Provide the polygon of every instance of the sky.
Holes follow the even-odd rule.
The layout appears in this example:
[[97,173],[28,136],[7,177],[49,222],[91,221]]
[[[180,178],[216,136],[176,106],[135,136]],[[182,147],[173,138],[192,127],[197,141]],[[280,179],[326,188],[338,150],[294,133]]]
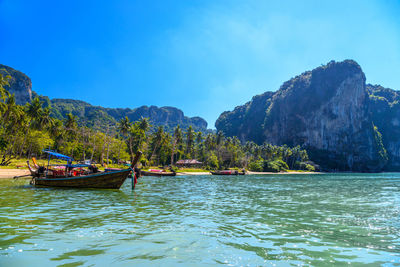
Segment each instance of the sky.
[[282,83],[297,75],[334,60],[354,59],[359,63],[366,75],[368,83],[377,84],[400,91],[400,4],[398,0],[366,0],[286,1],[250,0],[244,1],[204,0],[170,1],[164,0],[142,1],[101,1],[90,1],[0,0],[0,63],[21,71],[30,76],[35,92],[54,98],[66,98],[79,99],[95,105],[107,107],[136,108],[143,105],[172,106],[179,108],[188,116],[199,116],[206,119],[211,129],[220,114],[250,101],[253,96],[268,91],[277,91]]

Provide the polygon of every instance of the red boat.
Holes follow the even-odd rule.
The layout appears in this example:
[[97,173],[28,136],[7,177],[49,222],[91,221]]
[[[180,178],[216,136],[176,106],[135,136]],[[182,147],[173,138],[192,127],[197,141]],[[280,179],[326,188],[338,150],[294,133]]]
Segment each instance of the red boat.
[[[82,169],[88,166],[66,164],[64,171],[60,170],[60,176],[50,168],[40,167],[36,170],[32,169],[28,164],[29,168],[33,177],[30,184],[37,186],[63,187],[86,188],[119,189],[124,182],[130,175],[133,171],[136,164],[141,156],[142,152],[139,151],[136,155],[130,167],[126,169],[104,172],[98,171],[95,167],[90,168],[90,164],[87,170]],[[57,156],[63,156],[63,159],[67,159],[71,162],[69,157],[56,153],[50,153],[47,150],[47,153]]]
[[155,176],[159,177],[166,176],[176,176],[176,172],[174,171],[168,172],[164,170],[157,170],[151,169],[148,171],[140,171],[140,174],[143,176]]
[[244,175],[246,174],[244,170],[241,172],[240,172],[236,170],[222,170],[220,171],[210,171],[212,175]]

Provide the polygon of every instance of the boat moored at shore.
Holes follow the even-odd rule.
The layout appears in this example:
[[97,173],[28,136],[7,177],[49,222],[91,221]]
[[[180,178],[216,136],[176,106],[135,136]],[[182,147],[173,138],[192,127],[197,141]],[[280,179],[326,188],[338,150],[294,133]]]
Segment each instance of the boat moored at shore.
[[[78,165],[73,165],[67,164],[63,171],[63,175],[56,175],[57,171],[55,173],[48,165],[47,169],[43,166],[36,170],[35,170],[29,166],[31,173],[33,177],[30,183],[35,186],[61,187],[84,188],[118,189],[119,189],[124,182],[131,174],[134,170],[135,166],[142,154],[140,151],[136,154],[135,158],[129,168],[120,170],[115,170],[104,172],[98,171],[97,168],[91,168],[87,170],[83,170],[83,166],[75,167]],[[77,168],[77,170],[73,169]]]
[[244,175],[247,173],[244,170],[240,172],[236,170],[222,170],[218,171],[218,170],[216,171],[211,171],[209,172],[213,175]]
[[170,172],[163,170],[152,170],[152,169],[148,171],[140,171],[140,175],[143,176],[154,176],[158,177],[167,176],[176,176],[176,172],[172,170]]

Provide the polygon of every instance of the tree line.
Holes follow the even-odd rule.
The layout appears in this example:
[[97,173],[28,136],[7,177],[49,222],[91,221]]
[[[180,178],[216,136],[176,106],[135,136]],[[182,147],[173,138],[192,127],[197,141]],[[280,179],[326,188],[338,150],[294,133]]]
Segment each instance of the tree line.
[[135,152],[139,150],[143,151],[143,155],[141,162],[143,166],[174,166],[179,159],[198,159],[206,169],[246,168],[255,171],[278,171],[288,169],[295,169],[314,170],[314,166],[309,162],[307,152],[299,147],[277,146],[265,143],[260,146],[252,142],[241,143],[237,137],[225,137],[222,132],[214,133],[207,133],[197,132],[190,126],[186,129],[182,129],[179,125],[171,132],[166,131],[163,126],[153,127],[148,118],[143,118],[138,121],[132,122],[126,117],[115,124],[110,124],[105,127],[99,128],[80,125],[76,116],[69,114],[62,120],[51,117],[51,106],[44,106],[38,97],[23,106],[16,104],[15,97],[5,89],[11,77],[0,74],[0,165],[8,165],[13,159],[20,158],[41,157],[44,149],[50,149],[69,156],[77,160],[90,160],[100,164],[121,163],[130,161]]

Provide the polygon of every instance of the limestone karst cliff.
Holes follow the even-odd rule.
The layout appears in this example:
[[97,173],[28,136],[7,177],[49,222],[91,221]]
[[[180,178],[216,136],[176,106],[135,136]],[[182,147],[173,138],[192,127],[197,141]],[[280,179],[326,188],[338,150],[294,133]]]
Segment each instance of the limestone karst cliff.
[[26,75],[25,74],[10,67],[0,64],[0,73],[5,75],[9,75],[12,77],[9,81],[9,85],[4,88],[11,93],[15,95],[16,101],[16,103],[22,105],[26,103],[27,102],[31,101],[32,97],[32,83],[30,78]]
[[266,142],[279,145],[300,145],[308,150],[312,160],[318,163],[326,170],[379,171],[393,167],[393,159],[398,156],[400,146],[398,141],[393,141],[393,137],[385,133],[389,121],[396,124],[396,111],[391,111],[392,120],[386,114],[384,119],[376,111],[377,107],[371,101],[372,89],[368,89],[365,82],[366,78],[361,68],[355,61],[347,60],[342,62],[336,62],[332,61],[328,64],[306,72],[286,82],[274,93],[268,92],[255,97],[249,102],[229,112],[222,113],[216,123],[216,128],[230,136],[236,135],[243,141],[254,141],[258,143]]
[[389,156],[389,162],[385,169],[389,171],[400,171],[400,92],[377,85],[372,85],[368,84],[367,88],[369,95],[369,109],[372,115],[372,120],[382,134],[382,141]]

